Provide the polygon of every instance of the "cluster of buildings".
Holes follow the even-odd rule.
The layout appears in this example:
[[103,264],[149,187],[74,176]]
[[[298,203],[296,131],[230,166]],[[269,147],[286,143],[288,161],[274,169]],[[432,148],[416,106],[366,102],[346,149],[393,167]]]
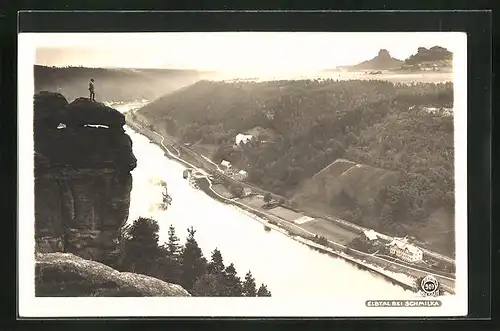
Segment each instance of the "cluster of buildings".
[[423,62],[416,64],[405,64],[401,66],[401,69],[405,70],[422,71],[441,71],[444,69],[453,67],[452,66],[452,61],[450,60],[440,60],[438,61],[429,61]]
[[[393,238],[393,240],[387,245],[389,249],[389,254],[395,257],[404,261],[413,263],[415,262],[419,262],[423,260],[423,251],[415,245],[408,243],[407,238]],[[383,244],[383,242],[378,235],[374,230],[364,230],[362,239],[374,246],[379,246]]]
[[226,160],[222,160],[221,165],[221,167],[225,175],[229,176],[234,179],[240,181],[246,180],[248,177],[248,172],[244,170],[240,170],[233,168],[230,162]]
[[[226,176],[229,176],[234,179],[240,181],[246,180],[248,176],[248,172],[244,170],[240,170],[233,168],[230,162],[226,160],[222,160],[220,164],[223,171]],[[242,144],[246,144],[255,138],[252,134],[240,133],[236,135],[234,148],[240,147]]]

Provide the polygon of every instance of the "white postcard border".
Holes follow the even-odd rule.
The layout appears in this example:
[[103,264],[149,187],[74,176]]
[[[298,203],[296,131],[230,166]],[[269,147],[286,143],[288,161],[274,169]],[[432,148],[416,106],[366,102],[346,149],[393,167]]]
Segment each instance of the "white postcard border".
[[[176,298],[40,298],[34,297],[34,190],[33,129],[32,125],[34,84],[33,71],[36,47],[47,46],[41,42],[51,36],[61,40],[71,40],[70,44],[78,43],[79,37],[66,38],[69,34],[22,33],[18,35],[18,196],[18,269],[19,273],[18,284],[19,295],[18,300],[20,317],[88,317],[171,316],[242,316],[326,317],[427,316],[465,316],[468,310],[467,235],[467,43],[466,33],[454,32],[438,32],[448,34],[455,44],[453,66],[454,70],[455,178],[456,218],[455,222],[456,240],[456,295],[439,297],[442,302],[442,308],[370,308],[365,306],[365,300],[391,300],[396,298],[376,298],[372,297],[360,298],[273,298],[202,298],[198,297]],[[93,43],[98,39],[92,38]]]

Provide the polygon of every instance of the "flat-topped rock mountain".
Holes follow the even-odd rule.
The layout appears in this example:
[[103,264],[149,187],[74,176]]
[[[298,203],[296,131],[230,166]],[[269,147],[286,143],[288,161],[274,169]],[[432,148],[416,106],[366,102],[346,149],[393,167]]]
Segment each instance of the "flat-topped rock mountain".
[[453,53],[441,46],[434,46],[428,49],[424,47],[418,47],[417,52],[413,54],[403,61],[392,57],[387,49],[380,49],[377,55],[373,58],[354,65],[338,66],[336,70],[362,71],[369,70],[375,71],[380,70],[402,70],[409,69],[418,70],[429,67],[431,68],[436,67],[436,68],[451,67],[452,65]]
[[371,59],[352,66],[345,66],[341,67],[352,71],[359,70],[381,70],[392,69],[400,67],[403,63],[403,61],[392,57],[391,56],[388,50],[384,49],[380,49],[378,53],[375,57]]
[[405,60],[405,64],[409,65],[413,65],[418,64],[425,62],[436,62],[449,60],[453,60],[453,53],[445,48],[439,46],[435,46],[428,49],[424,47],[419,47],[416,54],[411,55],[410,57]]

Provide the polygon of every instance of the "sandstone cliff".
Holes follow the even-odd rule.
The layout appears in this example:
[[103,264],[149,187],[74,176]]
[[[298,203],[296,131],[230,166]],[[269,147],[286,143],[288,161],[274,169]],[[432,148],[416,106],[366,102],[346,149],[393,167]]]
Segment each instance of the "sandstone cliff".
[[131,171],[136,167],[136,159],[132,152],[132,141],[124,131],[125,119],[121,113],[100,103],[80,97],[69,104],[62,94],[44,91],[36,94],[34,98],[35,198],[35,233],[36,245],[35,290],[37,296],[190,296],[181,286],[143,275],[118,271],[99,262],[107,263],[117,248],[119,231],[128,219],[132,183]]
[[52,297],[61,296],[79,296],[121,297],[154,296],[190,296],[190,294],[179,285],[167,283],[155,278],[139,274],[120,272],[101,263],[83,259],[72,254],[58,253],[36,254],[36,295]]
[[124,133],[125,118],[121,113],[100,103],[92,102],[87,99],[79,98],[69,104],[61,93],[41,92],[34,97],[35,172],[35,230],[38,251],[43,252],[61,251],[74,253],[83,257],[101,261],[105,259],[114,248],[117,231],[127,220],[132,180],[130,172],[136,165],[136,160],[132,152],[132,145],[130,137]]

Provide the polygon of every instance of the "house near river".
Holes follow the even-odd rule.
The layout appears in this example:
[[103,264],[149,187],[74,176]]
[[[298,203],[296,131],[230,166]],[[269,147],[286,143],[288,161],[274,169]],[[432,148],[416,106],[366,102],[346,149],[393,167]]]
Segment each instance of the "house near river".
[[240,170],[234,174],[233,177],[236,180],[241,181],[247,179],[248,175],[247,171],[243,170]]
[[224,167],[225,170],[227,170],[231,168],[231,164],[230,162],[226,160],[222,160],[221,162],[221,166]]
[[235,140],[235,144],[236,146],[240,146],[241,144],[245,144],[252,140],[253,139],[253,135],[250,134],[240,133],[236,135]]
[[363,231],[363,232],[360,239],[366,243],[368,243],[372,245],[377,245],[381,243],[380,239],[378,235],[374,230],[370,229],[371,230],[367,230]]
[[246,144],[252,142],[267,143],[271,143],[276,140],[277,134],[272,129],[265,128],[258,126],[252,128],[247,130],[248,131],[238,133],[235,137],[235,143],[232,148],[239,148]]
[[423,257],[423,251],[416,246],[408,243],[406,239],[399,238],[395,238],[388,244],[389,248],[389,253],[394,256],[404,261],[409,262],[418,262],[422,261]]

